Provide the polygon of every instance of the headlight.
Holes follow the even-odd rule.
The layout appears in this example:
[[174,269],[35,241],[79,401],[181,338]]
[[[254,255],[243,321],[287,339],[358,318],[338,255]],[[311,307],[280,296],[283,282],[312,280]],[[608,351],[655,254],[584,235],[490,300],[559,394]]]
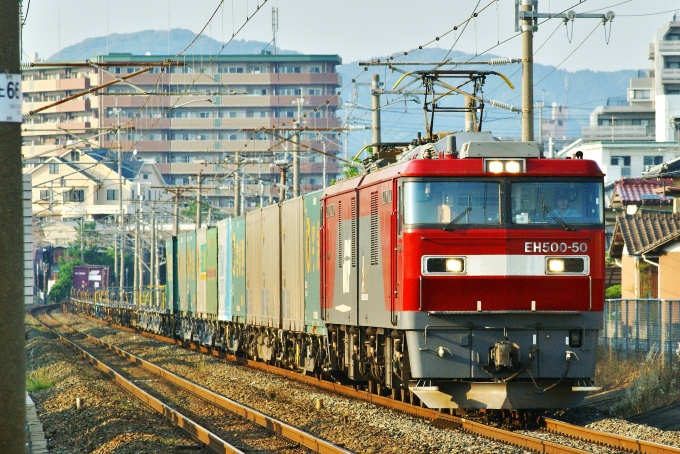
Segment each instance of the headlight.
[[524,167],[525,161],[521,159],[489,159],[485,161],[485,171],[492,173],[519,173],[523,171]]
[[549,259],[547,262],[547,271],[550,272],[555,273],[559,273],[564,272],[564,260],[562,259],[552,258],[554,259]]
[[586,271],[586,260],[582,257],[549,257],[546,261],[546,272],[549,274],[584,274]]
[[504,167],[502,162],[500,161],[488,161],[487,166],[488,171],[494,173],[500,173],[504,171]]
[[506,172],[515,173],[519,173],[520,171],[520,163],[516,161],[507,161],[505,167]]
[[425,266],[423,270],[424,274],[465,274],[465,257],[424,257]]
[[459,258],[451,258],[446,260],[446,271],[455,273],[459,273],[463,271],[464,266],[463,265],[463,260]]

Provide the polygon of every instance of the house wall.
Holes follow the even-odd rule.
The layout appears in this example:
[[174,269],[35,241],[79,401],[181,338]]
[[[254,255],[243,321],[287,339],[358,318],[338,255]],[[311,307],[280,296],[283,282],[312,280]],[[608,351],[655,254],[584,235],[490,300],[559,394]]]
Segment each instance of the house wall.
[[634,257],[629,256],[626,250],[624,250],[621,260],[622,267],[621,276],[621,284],[622,298],[637,298],[636,271],[636,261]]
[[660,293],[659,297],[663,299],[680,299],[680,243],[676,242],[665,249],[665,253],[659,257],[659,273]]

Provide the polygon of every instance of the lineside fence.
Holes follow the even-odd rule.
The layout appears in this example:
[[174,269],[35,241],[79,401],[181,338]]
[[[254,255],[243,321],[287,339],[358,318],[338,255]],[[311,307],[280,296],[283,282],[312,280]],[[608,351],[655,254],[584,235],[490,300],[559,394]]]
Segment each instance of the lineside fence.
[[603,327],[600,332],[599,341],[600,345],[615,351],[623,357],[627,357],[631,355],[644,355],[652,351],[659,352],[669,366],[680,361],[680,300],[650,299],[605,299]]

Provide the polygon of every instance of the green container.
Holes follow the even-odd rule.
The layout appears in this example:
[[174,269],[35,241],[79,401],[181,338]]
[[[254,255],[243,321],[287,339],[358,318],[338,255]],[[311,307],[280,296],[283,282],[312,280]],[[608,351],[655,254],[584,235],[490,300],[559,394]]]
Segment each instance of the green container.
[[207,246],[206,255],[206,313],[209,318],[217,319],[218,311],[218,278],[217,274],[218,268],[218,228],[209,228],[207,231],[207,237],[206,242]]
[[177,238],[178,253],[177,254],[177,265],[178,275],[177,297],[180,313],[185,314],[188,312],[188,295],[187,272],[187,237],[186,233],[180,233]]
[[232,279],[231,294],[231,302],[232,306],[231,319],[238,322],[244,322],[246,314],[246,267],[247,263],[246,258],[246,224],[244,216],[232,218],[231,231],[231,259],[227,266],[227,273],[231,272]]
[[304,202],[304,272],[305,325],[305,331],[310,333],[325,334],[326,328],[321,318],[320,299],[320,248],[321,244],[320,231],[322,216],[320,199],[323,194],[323,189],[303,196]]
[[186,233],[187,267],[186,277],[187,283],[187,299],[188,305],[187,312],[191,315],[195,315],[197,311],[197,277],[198,273],[197,266],[198,263],[196,233],[195,231],[190,231]]

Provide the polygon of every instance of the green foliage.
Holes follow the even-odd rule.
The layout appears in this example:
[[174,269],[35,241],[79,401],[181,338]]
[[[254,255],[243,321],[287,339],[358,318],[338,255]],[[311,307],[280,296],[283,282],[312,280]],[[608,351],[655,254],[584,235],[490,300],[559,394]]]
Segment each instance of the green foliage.
[[605,290],[605,298],[609,299],[620,298],[621,298],[622,291],[621,288],[621,284],[617,284],[609,287]]
[[[347,163],[345,164],[343,170],[343,179],[346,180],[352,178],[361,174],[361,166],[362,168],[361,162],[357,159],[353,159],[353,164]],[[337,183],[337,179],[332,179],[330,183],[331,186]]]
[[42,368],[37,370],[29,372],[26,377],[26,390],[29,392],[35,392],[44,389],[46,389],[54,385],[55,381],[51,378],[49,376],[44,368]]
[[50,290],[49,295],[50,300],[57,303],[66,299],[70,293],[72,286],[72,276],[74,267],[81,264],[79,258],[73,258],[69,260],[60,257],[59,264],[59,274],[56,282]]

